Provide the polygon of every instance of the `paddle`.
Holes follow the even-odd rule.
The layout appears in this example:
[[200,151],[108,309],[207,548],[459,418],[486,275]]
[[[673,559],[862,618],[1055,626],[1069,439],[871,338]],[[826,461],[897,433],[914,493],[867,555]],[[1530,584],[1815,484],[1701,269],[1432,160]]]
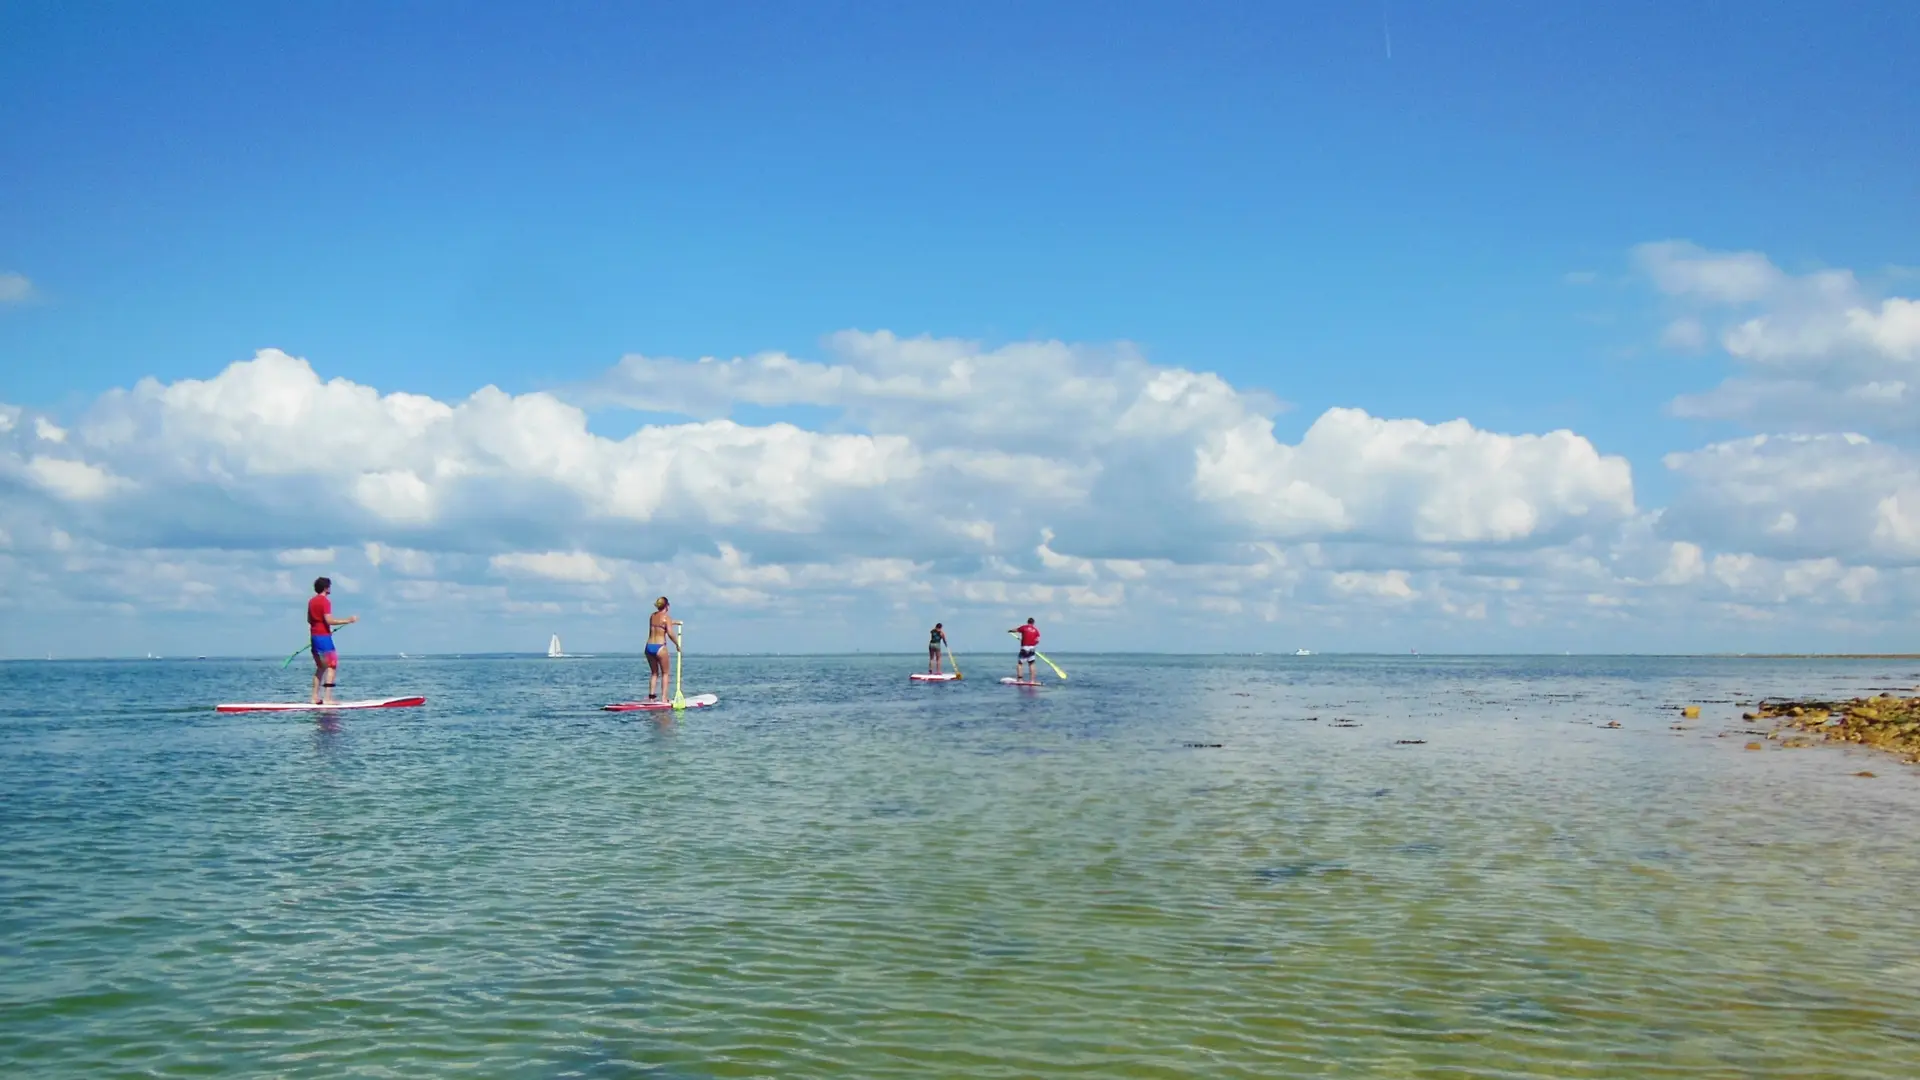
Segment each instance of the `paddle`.
[[953,651],[949,639],[946,649],[946,657],[952,664],[956,680],[964,678],[958,663],[957,658]]
[[[292,660],[304,653],[311,652],[312,647],[311,642],[307,645],[291,654],[283,663],[283,669],[287,668],[291,664]],[[331,631],[336,633],[347,624],[344,623],[338,626],[331,627]]]
[[677,711],[683,711],[687,706],[682,692],[684,669],[684,623],[677,623],[678,633],[678,646],[676,650],[675,676],[676,682],[675,692],[672,702],[672,708]]
[[[1066,680],[1068,675],[1043,654],[1039,653],[1036,648],[1035,654],[1038,658],[1047,663],[1061,680]],[[1019,630],[1008,630],[1008,634],[1018,634]]]

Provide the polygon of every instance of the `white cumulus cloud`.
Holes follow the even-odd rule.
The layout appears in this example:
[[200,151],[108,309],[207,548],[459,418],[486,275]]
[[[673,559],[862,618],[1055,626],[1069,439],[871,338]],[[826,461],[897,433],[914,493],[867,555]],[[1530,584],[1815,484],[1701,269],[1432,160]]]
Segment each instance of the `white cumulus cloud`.
[[335,561],[336,555],[334,548],[298,548],[282,550],[276,554],[276,561],[285,566],[323,566]]
[[131,486],[127,481],[106,469],[83,461],[35,455],[25,462],[25,472],[40,487],[62,499],[80,502],[98,500]]
[[1735,420],[1804,432],[1843,426],[1867,430],[1910,431],[1920,424],[1911,389],[1920,365],[1920,300],[1884,294],[1847,269],[1824,269],[1802,274],[1788,274],[1759,252],[1713,252],[1687,242],[1669,241],[1637,247],[1635,263],[1649,281],[1683,311],[1669,322],[1662,343],[1682,351],[1697,351],[1712,341],[1736,366],[1736,373],[1710,391],[1678,397],[1672,408],[1679,416]]
[[599,559],[589,553],[576,551],[533,553],[515,552],[491,556],[490,565],[496,572],[512,575],[524,575],[564,582],[585,583],[596,583],[608,581],[612,575]]
[[16,272],[0,272],[0,305],[25,304],[37,298],[37,292],[31,280],[23,274]]
[[1698,450],[1667,455],[1666,464],[1686,485],[1661,522],[1664,532],[1721,550],[1795,558],[1839,558],[1893,565],[1920,560],[1920,459],[1908,451],[1854,434],[1759,436],[1713,444]]
[[[763,647],[808,627],[809,648],[850,648],[928,618],[990,634],[1029,614],[1091,640],[1135,648],[1179,625],[1183,642],[1230,644],[1271,632],[1290,644],[1354,643],[1443,649],[1461,628],[1512,648],[1581,643],[1603,626],[1620,627],[1622,647],[1796,611],[1889,625],[1920,590],[1920,469],[1899,445],[1848,434],[1770,435],[1675,452],[1664,461],[1679,490],[1667,507],[1640,507],[1630,465],[1573,430],[1494,432],[1463,418],[1381,417],[1359,407],[1328,408],[1291,439],[1275,428],[1280,399],[1205,371],[1155,364],[1133,348],[1032,341],[1005,345],[849,331],[830,337],[819,360],[778,354],[691,361],[630,356],[592,383],[553,393],[510,394],[489,386],[446,401],[322,376],[307,361],[270,349],[200,379],[139,382],[70,417],[0,406],[0,602],[121,628],[147,607],[294,624],[316,567],[369,619],[362,641],[393,624],[492,649],[472,636],[521,626],[531,648],[573,623],[631,630],[657,594],[700,612],[705,627],[758,627]],[[1716,306],[1740,309],[1707,340],[1720,341],[1767,306],[1843,290],[1831,275],[1812,285],[1752,257],[1669,248],[1640,254],[1645,268],[1708,329]],[[589,428],[589,409],[617,423],[624,409],[645,409],[647,421],[618,439]],[[1906,383],[1888,371],[1848,389],[1879,401],[1898,397]],[[1902,347],[1899,326],[1876,330],[1883,359]]]

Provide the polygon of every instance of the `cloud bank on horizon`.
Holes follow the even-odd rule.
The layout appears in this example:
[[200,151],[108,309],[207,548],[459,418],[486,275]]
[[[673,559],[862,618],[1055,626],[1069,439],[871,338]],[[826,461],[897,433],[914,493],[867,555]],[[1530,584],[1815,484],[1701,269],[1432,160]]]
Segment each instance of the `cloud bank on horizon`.
[[[1377,417],[1355,407],[1328,408],[1292,443],[1275,435],[1276,400],[1203,371],[1158,364],[1131,346],[1029,341],[1001,345],[847,330],[827,338],[820,359],[773,353],[729,359],[628,356],[587,385],[511,396],[488,385],[455,402],[324,377],[309,360],[269,348],[210,377],[113,390],[70,419],[0,404],[0,605],[11,610],[1,651],[37,652],[25,614],[104,623],[209,616],[263,628],[283,625],[315,573],[331,573],[343,609],[368,610],[454,648],[518,648],[535,625],[580,624],[615,646],[646,600],[662,592],[715,628],[721,648],[882,647],[920,620],[989,628],[1033,613],[1089,647],[1278,649],[1297,643],[1379,649],[1686,648],[1726,639],[1902,647],[1903,613],[1920,594],[1920,459],[1898,442],[1914,429],[1920,302],[1884,294],[1846,270],[1789,275],[1762,255],[1662,241],[1635,249],[1633,265],[1669,309],[1661,342],[1677,351],[1719,351],[1734,370],[1717,388],[1671,402],[1674,414],[1737,423],[1754,434],[1668,454],[1676,494],[1663,508],[1641,504],[1629,463],[1573,431],[1499,432],[1460,418]],[[619,439],[594,430],[632,410],[649,421]],[[743,405],[809,421],[737,422]],[[831,626],[832,642],[796,636]]]

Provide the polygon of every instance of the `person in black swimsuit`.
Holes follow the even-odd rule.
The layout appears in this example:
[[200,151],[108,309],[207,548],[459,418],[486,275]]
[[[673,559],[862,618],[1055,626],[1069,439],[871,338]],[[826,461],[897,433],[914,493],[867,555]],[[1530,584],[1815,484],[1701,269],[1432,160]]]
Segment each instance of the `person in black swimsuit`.
[[930,633],[928,674],[942,674],[942,656],[943,648],[948,642],[941,623],[936,623]]

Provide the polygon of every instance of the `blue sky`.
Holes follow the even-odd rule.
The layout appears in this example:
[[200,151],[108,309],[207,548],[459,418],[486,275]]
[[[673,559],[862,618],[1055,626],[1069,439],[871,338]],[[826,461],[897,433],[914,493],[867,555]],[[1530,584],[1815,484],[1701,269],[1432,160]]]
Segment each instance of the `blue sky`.
[[[828,336],[847,329],[979,342],[1130,343],[1153,366],[1204,373],[1283,401],[1272,435],[1293,445],[1332,407],[1511,434],[1569,429],[1631,465],[1635,512],[1659,511],[1689,490],[1662,457],[1782,428],[1734,408],[1673,409],[1741,372],[1744,353],[1656,347],[1692,294],[1658,286],[1637,246],[1685,239],[1706,254],[1758,252],[1784,275],[1849,268],[1867,305],[1917,291],[1897,268],[1920,263],[1913,139],[1920,9],[1910,4],[1220,4],[533,6],[11,5],[0,13],[0,273],[20,275],[31,295],[0,310],[0,403],[80,426],[103,394],[143,380],[207,379],[269,347],[305,360],[322,377],[456,403],[489,383],[513,395],[547,390],[588,410],[590,430],[617,439],[674,415],[601,388],[620,357],[826,356]],[[873,432],[843,401],[732,401],[722,412],[751,427],[789,419],[807,430]],[[41,506],[26,480],[0,495],[71,537],[57,497]],[[190,534],[213,551],[250,541],[176,521],[137,543]],[[685,535],[682,550],[746,541],[712,519]],[[1050,388],[1013,377],[1006,398],[1046,411]],[[1906,428],[1896,418],[1868,433],[1900,450]],[[385,542],[370,528],[314,547]]]

